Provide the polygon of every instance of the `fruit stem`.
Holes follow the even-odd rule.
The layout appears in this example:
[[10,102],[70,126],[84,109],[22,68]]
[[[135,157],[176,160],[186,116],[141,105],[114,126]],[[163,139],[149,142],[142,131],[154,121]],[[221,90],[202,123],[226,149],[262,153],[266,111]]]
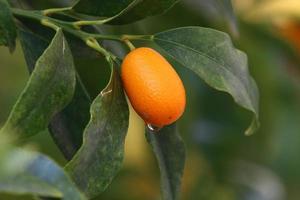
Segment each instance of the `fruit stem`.
[[135,46],[127,39],[122,40],[124,41],[124,42],[128,47],[132,52],[135,48]]

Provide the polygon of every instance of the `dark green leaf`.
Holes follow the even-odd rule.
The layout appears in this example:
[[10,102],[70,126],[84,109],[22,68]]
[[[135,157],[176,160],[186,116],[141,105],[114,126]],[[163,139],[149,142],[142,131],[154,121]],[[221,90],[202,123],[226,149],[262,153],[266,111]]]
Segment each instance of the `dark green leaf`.
[[71,160],[71,159],[75,154],[82,144],[82,140],[83,134],[84,129],[89,120],[89,115],[90,99],[89,95],[85,91],[85,89],[80,80],[77,76],[77,82],[75,91],[74,96],[72,100],[66,108],[54,116],[50,123],[49,128],[51,134],[54,140],[64,155],[67,160]]
[[96,16],[105,17],[109,17],[113,16],[117,14],[126,8],[132,2],[137,0],[121,0],[123,1],[117,0],[100,0],[102,1],[96,0],[80,0],[73,8],[75,11],[81,13]]
[[34,69],[36,62],[41,55],[42,55],[44,51],[49,45],[49,41],[46,39],[42,37],[37,34],[35,34],[30,31],[22,29],[18,29],[19,36],[22,48],[27,65],[28,69],[30,72],[31,73]]
[[[89,119],[89,114],[90,100],[89,96],[85,91],[85,87],[81,82],[79,76],[77,78],[76,86],[74,96],[71,102],[60,112],[53,117],[50,123],[49,128],[51,134],[54,140],[66,158],[66,159],[70,160],[76,152],[80,147],[82,143],[82,137],[83,131]],[[38,58],[40,57],[48,45],[48,40],[36,33],[32,33],[32,32],[28,30],[20,29],[19,32],[21,43],[29,71],[32,71]]]
[[259,127],[258,116],[258,102],[259,96],[257,87],[255,82],[249,74],[247,63],[247,56],[242,52],[234,48],[228,34],[211,29],[198,27],[183,27],[156,34],[154,37],[154,41],[179,63],[193,71],[209,85],[215,89],[229,93],[234,99],[236,103],[253,113],[254,117],[250,126],[246,131],[247,135],[251,134]]
[[179,199],[181,181],[184,169],[185,157],[185,147],[181,137],[176,129],[176,125],[174,124],[167,127],[165,127],[159,131],[155,133],[147,130],[146,137],[148,141],[152,147],[158,162],[161,174],[161,191],[163,200],[175,200]]
[[0,45],[3,45],[8,46],[11,52],[15,49],[15,42],[17,34],[16,33],[16,28],[14,23],[12,14],[10,10],[10,8],[6,0],[0,0]]
[[84,132],[83,144],[79,151],[75,155],[73,159],[67,164],[66,168],[69,172],[74,180],[82,191],[89,197],[94,197],[105,190],[121,167],[124,154],[124,142],[129,122],[129,112],[128,107],[122,87],[119,75],[116,69],[112,65],[112,73],[110,82],[107,86],[96,98],[92,104],[90,111],[91,115],[91,119]]
[[81,13],[91,15],[102,17],[112,17],[126,10],[125,12],[110,22],[110,24],[115,24],[117,25],[122,24],[126,24],[130,23],[146,18],[146,17],[161,14],[173,6],[179,0],[125,0],[120,2],[119,0],[104,0],[100,1],[94,0],[81,0],[75,5],[74,10]]
[[109,23],[118,25],[132,23],[139,20],[143,19],[149,16],[152,16],[161,14],[165,12],[169,9],[176,3],[179,1],[177,0],[142,0],[137,3],[134,7],[127,12],[126,12],[119,17]]
[[7,121],[1,131],[7,132],[11,131],[15,133],[18,138],[24,138],[38,133],[47,127],[52,117],[66,106],[70,101],[73,95],[75,87],[75,73],[73,59],[70,50],[61,30],[59,30],[56,34],[48,48],[44,52],[40,58],[39,58],[26,86],[13,108]]
[[0,165],[1,172],[0,175],[0,192],[4,192],[18,195],[29,194],[40,195],[44,196],[62,198],[65,200],[85,200],[86,198],[79,191],[71,180],[60,166],[46,156],[36,152],[11,147],[5,151],[7,152],[1,152]]

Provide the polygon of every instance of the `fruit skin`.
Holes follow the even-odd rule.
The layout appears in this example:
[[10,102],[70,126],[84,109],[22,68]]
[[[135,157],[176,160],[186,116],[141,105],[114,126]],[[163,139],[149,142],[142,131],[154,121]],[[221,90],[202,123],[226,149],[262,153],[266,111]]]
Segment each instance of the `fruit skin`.
[[150,48],[142,47],[132,51],[124,58],[121,69],[121,75],[124,88],[127,95],[134,109],[146,123],[158,127],[162,127],[170,124],[176,121],[184,112],[186,101],[186,96],[183,84],[179,76],[167,60],[156,51]]

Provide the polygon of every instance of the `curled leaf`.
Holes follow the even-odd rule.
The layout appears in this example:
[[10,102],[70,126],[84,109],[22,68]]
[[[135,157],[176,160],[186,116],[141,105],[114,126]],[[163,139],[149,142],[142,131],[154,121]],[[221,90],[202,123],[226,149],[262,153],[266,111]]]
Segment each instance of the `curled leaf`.
[[124,143],[129,121],[129,112],[128,107],[122,87],[119,74],[112,62],[111,64],[112,73],[110,81],[106,88],[96,97],[91,106],[90,110],[91,118],[84,132],[83,144],[71,161],[67,164],[66,169],[79,187],[87,196],[91,198],[96,196],[105,190],[120,169],[121,167],[124,155]]

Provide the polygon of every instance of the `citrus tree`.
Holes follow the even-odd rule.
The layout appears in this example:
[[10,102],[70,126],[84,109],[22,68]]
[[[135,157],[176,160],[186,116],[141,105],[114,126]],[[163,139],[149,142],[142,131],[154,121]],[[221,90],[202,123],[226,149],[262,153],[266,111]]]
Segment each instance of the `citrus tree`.
[[[152,34],[134,35],[127,33],[111,33],[108,27],[116,28],[165,12],[178,2],[177,0],[127,0],[123,1],[109,0],[80,0],[65,7],[39,10],[24,9],[17,3],[10,3],[5,0],[0,0],[0,44],[7,46],[10,52],[14,52],[17,37],[19,39],[24,53],[30,77],[0,132],[2,137],[9,138],[10,143],[17,143],[48,128],[55,142],[68,161],[65,166],[60,166],[45,155],[6,143],[3,148],[0,166],[7,170],[0,174],[0,191],[18,194],[25,194],[74,200],[75,199],[93,199],[107,188],[122,166],[125,139],[129,123],[129,103],[145,122],[146,138],[156,156],[161,174],[161,199],[171,200],[180,199],[180,189],[186,155],[183,141],[176,127],[176,122],[184,112],[186,93],[180,77],[169,62],[175,62],[194,73],[212,88],[229,94],[234,102],[252,114],[252,120],[245,131],[245,135],[251,135],[259,127],[258,112],[258,90],[255,82],[249,73],[246,54],[235,48],[228,34],[213,29],[195,26],[179,27]],[[82,81],[83,71],[78,70],[77,58],[105,59],[107,67],[110,71],[110,78],[105,88],[93,95],[89,85]],[[222,6],[233,31],[236,32],[235,21],[230,1],[215,1]],[[119,45],[128,46],[125,57],[118,52]],[[118,45],[111,45],[110,41],[114,41]],[[12,165],[18,159],[18,166]],[[87,71],[89,66],[85,66]]]

